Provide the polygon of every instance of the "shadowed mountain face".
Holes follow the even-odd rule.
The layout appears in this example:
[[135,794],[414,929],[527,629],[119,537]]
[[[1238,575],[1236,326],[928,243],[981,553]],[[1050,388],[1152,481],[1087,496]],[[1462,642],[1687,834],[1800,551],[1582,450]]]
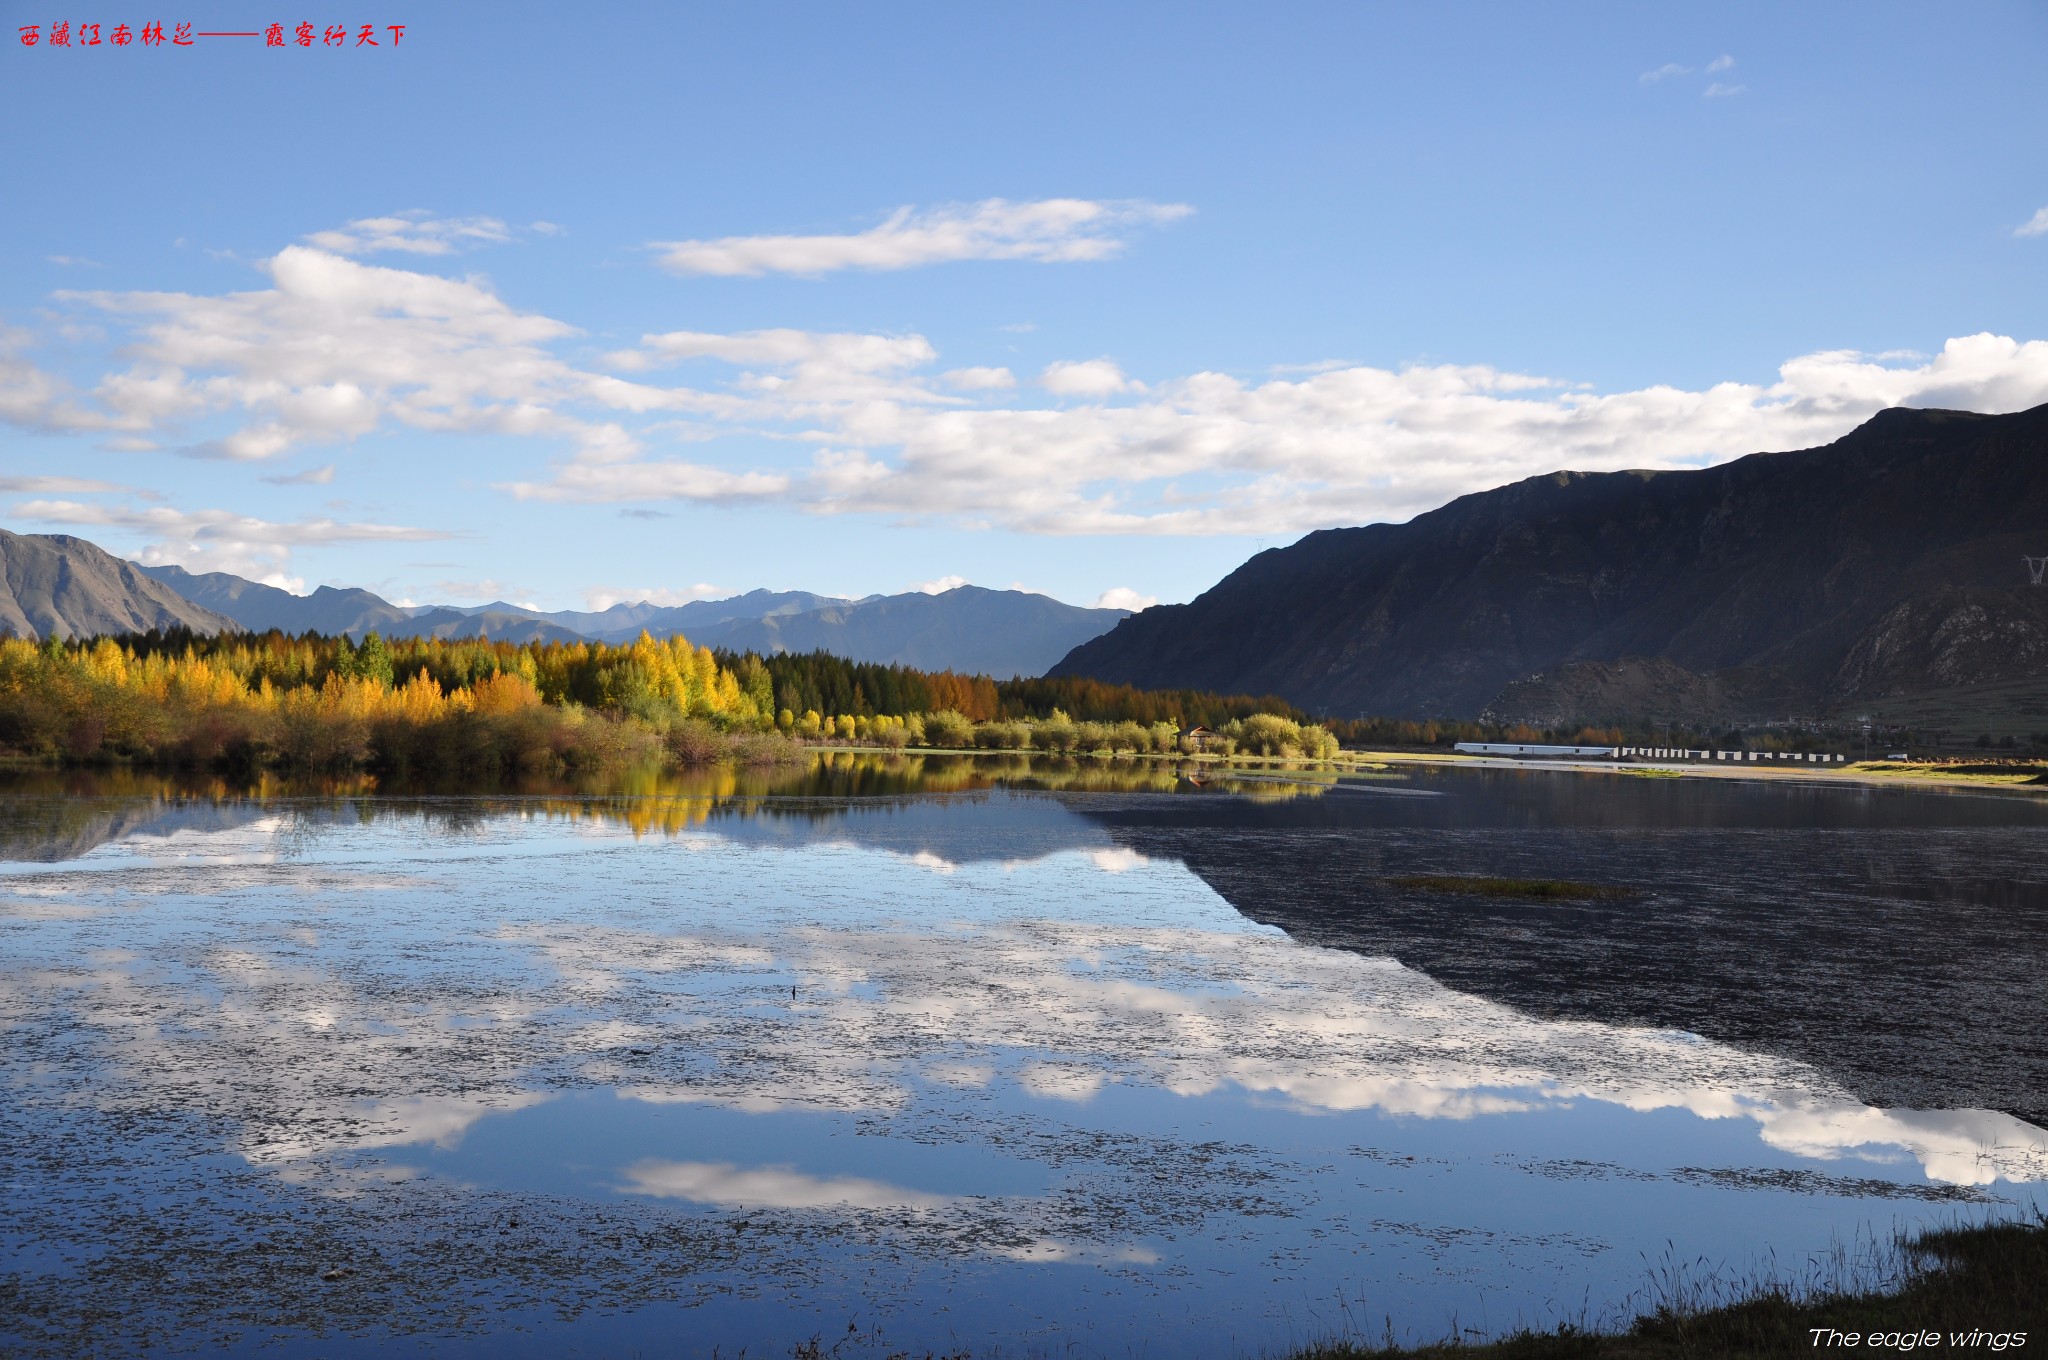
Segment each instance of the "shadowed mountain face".
[[1052,672],[1139,685],[1280,694],[1307,708],[1337,715],[1473,716],[1513,682],[1579,664],[1650,658],[1668,663],[1681,690],[1707,676],[1751,712],[1771,713],[1906,692],[1939,675],[1943,684],[1978,684],[2048,667],[2048,620],[2021,557],[2048,553],[2048,407],[2006,416],[1892,409],[1830,445],[1683,472],[1557,473],[1467,497],[1404,524],[1324,531],[1255,557],[1189,605],[1152,608],[1069,654]]
[[153,579],[143,568],[114,557],[89,542],[67,535],[19,535],[0,529],[0,628],[25,637],[83,637],[185,627],[204,634],[235,630],[233,619],[194,603]]

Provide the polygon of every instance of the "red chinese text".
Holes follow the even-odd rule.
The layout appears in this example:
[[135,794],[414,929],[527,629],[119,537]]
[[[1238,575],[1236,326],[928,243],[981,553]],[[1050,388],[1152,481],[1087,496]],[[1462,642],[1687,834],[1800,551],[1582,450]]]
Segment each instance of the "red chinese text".
[[[110,45],[123,49],[136,43],[152,48],[166,45],[165,23],[153,21],[134,26],[122,21],[109,26],[94,22],[63,20],[17,26],[18,40],[23,47],[77,48]],[[386,45],[376,35],[380,27],[389,35],[389,46],[398,47],[407,29],[406,24],[334,24],[321,27],[310,21],[301,21],[289,28],[278,22],[268,23],[260,33],[265,48],[282,48],[293,45],[309,49],[317,40],[331,48],[348,48],[353,28],[353,47]],[[222,39],[253,38],[260,36],[254,31],[194,33],[195,24],[186,22],[173,24],[170,46],[193,47],[196,38]]]

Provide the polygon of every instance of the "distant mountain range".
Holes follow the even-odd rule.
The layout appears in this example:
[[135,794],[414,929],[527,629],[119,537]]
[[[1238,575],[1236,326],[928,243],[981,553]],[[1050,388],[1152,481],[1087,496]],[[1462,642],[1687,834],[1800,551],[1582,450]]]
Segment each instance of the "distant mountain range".
[[912,593],[841,602],[804,612],[775,612],[686,629],[693,641],[739,651],[807,653],[818,649],[855,660],[899,662],[922,669],[988,674],[1000,678],[1039,675],[1071,649],[1115,626],[1129,611],[1075,607],[1036,593],[963,586],[938,594]]
[[799,592],[757,590],[729,598],[668,606],[621,603],[603,611],[534,611],[500,601],[480,607],[402,608],[364,590],[323,587],[304,597],[222,573],[195,575],[176,567],[141,568],[156,581],[254,631],[345,633],[358,638],[373,629],[388,637],[486,637],[512,641],[630,641],[644,630],[659,639],[680,634],[699,645],[767,654],[821,650],[849,659],[996,675],[1038,675],[1075,646],[1115,625],[1129,611],[1075,607],[1038,594],[963,586],[939,594],[913,593],[853,600]]
[[194,603],[150,577],[141,567],[110,555],[88,541],[65,535],[19,535],[0,529],[0,630],[24,637],[83,636],[183,627],[210,633],[235,626],[231,619]]
[[1075,649],[1052,672],[1138,685],[1279,694],[1314,712],[1566,721],[1606,718],[1757,717],[1826,711],[1888,696],[2048,676],[2048,587],[2032,585],[2024,556],[2048,554],[2048,406],[2009,416],[1892,408],[1824,448],[1756,455],[1697,471],[1550,474],[1459,499],[1404,524],[1327,530],[1256,556],[1188,605],[1153,607]]
[[194,574],[174,565],[137,568],[190,600],[228,618],[246,630],[259,632],[274,629],[293,635],[309,631],[330,635],[346,634],[358,639],[373,630],[387,637],[487,637],[517,642],[579,640],[578,633],[511,606],[491,606],[472,612],[443,606],[416,610],[395,605],[364,589],[321,586],[307,597],[225,573]]
[[644,630],[659,638],[681,634],[700,645],[766,653],[822,650],[850,659],[996,675],[1037,675],[1077,645],[1115,625],[1129,611],[1075,607],[1041,595],[964,586],[938,594],[912,593],[852,600],[802,592],[757,590],[729,598],[668,606],[625,602],[601,611],[536,611],[500,601],[478,607],[395,605],[366,590],[323,586],[305,597],[226,573],[193,574],[178,566],[147,567],[119,560],[84,540],[69,537],[3,534],[9,595],[0,601],[0,625],[23,635],[79,636],[180,626],[208,633],[237,627],[251,631],[448,638],[481,636],[516,642],[630,641]]

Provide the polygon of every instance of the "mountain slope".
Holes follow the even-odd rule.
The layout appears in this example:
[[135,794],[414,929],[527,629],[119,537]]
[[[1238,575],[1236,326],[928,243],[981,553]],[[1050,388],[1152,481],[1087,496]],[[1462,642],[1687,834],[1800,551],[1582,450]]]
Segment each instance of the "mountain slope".
[[225,573],[192,574],[177,566],[136,568],[190,600],[221,613],[254,633],[274,629],[294,635],[310,631],[330,636],[346,634],[359,639],[372,630],[388,638],[430,637],[443,639],[480,636],[509,641],[580,641],[583,635],[511,606],[490,606],[476,610],[459,610],[445,606],[416,610],[399,607],[364,589],[321,586],[305,597]]
[[803,653],[818,650],[859,661],[895,662],[919,668],[989,674],[996,677],[1036,676],[1083,641],[1097,636],[1126,615],[1126,611],[1083,608],[1027,592],[964,586],[938,594],[912,593],[844,603],[808,612],[734,620],[690,631],[691,640],[736,651]]
[[254,633],[274,629],[293,635],[309,631],[331,636],[347,633],[356,637],[373,630],[390,636],[411,617],[408,612],[363,589],[322,586],[306,597],[226,573],[193,574],[178,565],[136,568],[191,601],[228,617]]
[[236,630],[232,619],[193,603],[149,576],[144,569],[112,556],[89,542],[67,535],[19,535],[0,529],[0,628],[21,636],[46,637],[53,633],[68,638],[184,627],[206,633]]
[[854,601],[799,591],[756,590],[719,600],[694,601],[680,606],[616,605],[603,613],[580,615],[568,611],[545,615],[554,621],[598,639],[610,642],[632,641],[643,628],[658,638],[681,633],[695,642],[709,630],[735,620],[752,620],[851,605]]
[[2036,665],[1995,640],[1945,650],[1921,635],[1982,608],[2013,638],[2039,616],[2020,556],[2048,552],[2048,407],[2011,415],[1889,409],[1834,443],[1814,450],[1756,455],[1695,472],[1556,473],[1462,498],[1404,524],[1324,531],[1255,557],[1189,605],[1152,608],[1066,656],[1052,672],[1155,687],[1188,686],[1231,692],[1276,692],[1313,711],[1471,717],[1516,680],[1578,663],[1657,657],[1697,676],[1731,672],[1744,702],[1777,710],[1897,692],[1931,664],[1929,648],[1956,661],[1955,675]]
[[374,630],[387,637],[485,637],[516,642],[597,640],[628,643],[644,630],[661,639],[680,634],[700,645],[766,652],[823,650],[853,659],[999,675],[1037,675],[1078,644],[1109,629],[1126,612],[1070,606],[1042,595],[965,586],[938,596],[916,593],[851,600],[805,592],[756,590],[725,599],[666,606],[621,603],[603,611],[540,612],[501,602],[476,608],[395,606],[369,591],[322,586],[306,597],[223,573],[195,574],[169,566],[134,569],[254,631],[361,635]]
[[693,638],[698,628],[733,619],[812,609],[851,602],[804,592],[756,591],[719,601],[699,601],[676,607],[621,603],[603,611],[536,611],[501,601],[479,607],[432,606],[412,609],[395,605],[364,589],[321,586],[305,597],[226,573],[193,574],[178,566],[136,567],[141,572],[170,587],[186,599],[231,618],[249,630],[360,636],[374,630],[386,637],[487,637],[515,642],[597,640],[616,643],[633,640],[644,629],[661,638],[680,632]]
[[492,609],[469,611],[437,607],[414,613],[400,623],[382,631],[389,637],[452,639],[481,637],[514,643],[547,642],[573,643],[586,640],[585,636],[524,611]]

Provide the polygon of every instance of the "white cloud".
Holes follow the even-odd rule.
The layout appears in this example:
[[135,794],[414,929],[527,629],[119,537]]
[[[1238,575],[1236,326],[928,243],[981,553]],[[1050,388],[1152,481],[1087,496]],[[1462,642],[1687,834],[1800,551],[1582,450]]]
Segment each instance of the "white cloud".
[[326,518],[276,523],[221,510],[181,511],[164,505],[139,509],[56,500],[32,500],[16,505],[11,513],[23,520],[83,527],[117,529],[148,539],[135,558],[147,565],[177,564],[195,572],[224,571],[297,590],[303,582],[286,574],[293,548],[338,543],[436,540],[453,536],[441,531],[379,524],[341,523]]
[[[2048,401],[2048,343],[1982,335],[1951,340],[1931,360],[1898,362],[1842,350],[1788,360],[1772,384],[1725,382],[1697,392],[1663,386],[1604,394],[1570,382],[1472,365],[1431,365],[1395,370],[1355,366],[1255,384],[1221,373],[1197,373],[1125,398],[1068,409],[940,406],[927,401],[795,402],[787,412],[793,437],[823,446],[806,469],[764,468],[743,472],[642,460],[572,460],[548,483],[514,487],[521,496],[622,500],[687,490],[700,477],[712,477],[703,499],[733,499],[743,492],[821,513],[865,513],[1001,527],[1030,533],[1279,534],[1410,516],[1462,494],[1549,471],[1699,466],[1752,452],[1824,444],[1887,405],[1915,405],[2009,412]],[[779,407],[759,386],[744,416],[771,430]]]
[[[774,399],[778,403],[888,399],[924,401],[943,400],[924,383],[908,384],[900,379],[903,372],[931,364],[938,353],[921,335],[890,336],[861,333],[826,333],[778,329],[725,334],[682,331],[642,336],[641,348],[604,355],[605,362],[623,371],[638,373],[704,358],[743,369],[734,386],[744,395]],[[720,403],[699,394],[694,404],[708,412]],[[725,410],[739,410],[739,404],[727,400]]]
[[1143,390],[1142,385],[1129,379],[1115,363],[1106,358],[1086,361],[1057,361],[1047,366],[1041,375],[1040,383],[1048,391],[1058,396],[1105,397],[1128,391]]
[[946,371],[940,378],[949,386],[963,391],[988,391],[1015,388],[1016,382],[1014,374],[1007,367],[969,367]]
[[2037,236],[2048,234],[2048,207],[2043,207],[2035,212],[2029,221],[2014,230],[2013,235],[2020,238]]
[[39,374],[11,369],[0,352],[0,418],[46,427],[166,430],[228,412],[247,422],[229,433],[186,450],[201,456],[259,461],[305,445],[347,443],[391,422],[433,432],[486,432],[566,438],[596,456],[627,456],[638,447],[616,422],[563,416],[565,403],[637,414],[695,398],[574,369],[543,346],[578,334],[570,325],[510,308],[483,283],[362,264],[320,249],[294,245],[264,263],[272,288],[217,296],[148,292],[81,292],[56,295],[131,322],[133,366],[105,377],[94,392],[97,410],[84,410]]
[[[339,229],[311,233],[305,240],[320,249],[344,255],[363,255],[385,251],[427,255],[446,255],[468,246],[506,243],[513,239],[512,230],[502,221],[489,217],[436,219],[421,209],[389,216],[358,219]],[[551,225],[536,223],[533,229],[539,232]]]
[[503,601],[515,603],[518,607],[532,609],[533,605],[521,601],[533,593],[528,588],[490,578],[479,580],[444,579],[433,582],[431,589],[443,600],[499,602]]
[[132,492],[131,488],[117,484],[94,480],[57,476],[0,476],[0,493],[59,495],[118,493]]
[[1105,591],[1093,601],[1090,607],[1101,609],[1119,609],[1138,613],[1159,603],[1158,596],[1144,595],[1129,587],[1116,586]]
[[[1667,63],[1659,67],[1642,73],[1637,78],[1642,85],[1651,85],[1693,74],[1693,68],[1677,63]],[[1740,94],[1748,90],[1746,85],[1717,82],[1709,82],[1702,92],[1703,98],[1722,98]],[[1733,70],[1737,62],[1731,55],[1725,53],[1707,62],[1703,70],[1708,77]]]
[[600,613],[618,603],[642,603],[665,607],[674,607],[700,600],[728,598],[736,593],[731,588],[705,583],[699,583],[685,588],[659,588],[622,589],[606,587],[594,587],[583,591],[587,609]]
[[0,422],[46,432],[111,429],[112,423],[106,416],[83,407],[68,386],[21,355],[31,342],[31,336],[22,329],[0,325]]
[[912,592],[935,595],[944,593],[970,584],[968,578],[960,575],[948,575],[933,580],[911,585],[908,590]]
[[267,483],[283,486],[300,485],[328,485],[333,482],[336,469],[333,463],[289,475],[267,476],[259,479]]
[[53,254],[45,257],[49,262],[63,267],[80,267],[97,268],[104,267],[101,262],[82,257],[59,254]]
[[791,492],[793,479],[784,474],[768,472],[733,473],[719,468],[678,460],[657,460],[626,462],[576,460],[559,467],[551,481],[507,483],[504,489],[521,499],[607,503],[625,500],[684,500],[711,503],[735,503],[776,500]]
[[[2048,343],[1985,334],[1949,340],[1933,358],[1834,350],[1787,360],[1774,381],[1600,393],[1584,383],[1469,364],[1318,366],[1261,379],[1204,371],[1141,386],[1107,358],[1049,365],[1039,397],[963,383],[925,336],[775,330],[654,333],[608,359],[614,373],[585,371],[555,352],[581,334],[566,322],[516,310],[483,283],[374,266],[299,245],[266,262],[272,287],[223,295],[77,292],[58,296],[126,324],[130,367],[105,375],[89,397],[70,391],[22,358],[23,333],[0,331],[0,419],[39,429],[95,429],[146,443],[225,416],[231,426],[186,451],[254,459],[396,426],[432,433],[496,432],[566,445],[555,464],[502,487],[519,498],[650,508],[664,502],[787,504],[805,511],[1049,534],[1280,534],[1410,516],[1468,492],[1548,471],[1697,466],[1756,451],[1823,444],[1889,404],[2011,411],[2048,401]],[[692,445],[690,458],[643,447],[653,440]],[[662,372],[665,383],[620,376]]]
[[1127,234],[1139,227],[1172,221],[1192,213],[1188,205],[1066,199],[1019,202],[993,199],[921,210],[902,207],[877,226],[855,234],[754,236],[652,243],[663,268],[684,275],[753,276],[774,273],[816,275],[841,269],[892,270],[963,260],[1091,261],[1108,258],[1122,251]]

